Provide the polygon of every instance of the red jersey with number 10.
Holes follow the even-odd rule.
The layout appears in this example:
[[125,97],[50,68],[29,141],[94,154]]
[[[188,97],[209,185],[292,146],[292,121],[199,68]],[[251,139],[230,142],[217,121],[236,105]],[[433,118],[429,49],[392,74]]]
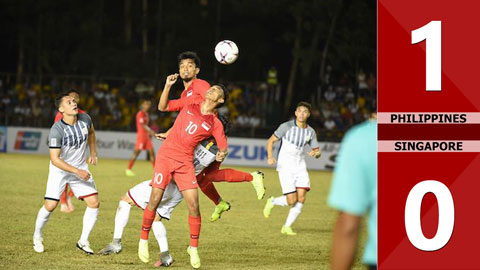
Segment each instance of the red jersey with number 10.
[[211,114],[203,115],[201,112],[201,104],[189,104],[184,98],[182,101],[177,103],[178,107],[169,106],[169,111],[176,111],[181,110],[171,130],[166,139],[158,150],[158,154],[182,162],[193,162],[194,156],[194,150],[200,142],[212,136],[214,137],[220,150],[227,150],[227,141],[222,124],[215,114]]
[[136,115],[136,123],[137,133],[137,137],[148,137],[149,135],[147,131],[145,130],[143,126],[144,124],[148,126],[149,120],[149,114],[143,111],[139,111]]

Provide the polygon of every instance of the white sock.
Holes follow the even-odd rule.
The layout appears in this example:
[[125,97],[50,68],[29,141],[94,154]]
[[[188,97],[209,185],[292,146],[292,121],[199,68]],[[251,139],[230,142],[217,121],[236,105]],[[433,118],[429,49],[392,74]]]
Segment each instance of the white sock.
[[288,215],[285,223],[284,226],[290,227],[295,221],[300,214],[303,206],[303,203],[297,202],[291,208]]
[[42,206],[38,212],[36,221],[35,225],[34,236],[36,238],[41,238],[42,236],[42,231],[50,216],[52,212],[50,212],[47,210],[46,210],[45,206]]
[[288,206],[287,200],[286,196],[279,196],[281,197],[277,197],[272,200],[273,205],[284,206]]
[[81,242],[85,242],[89,240],[88,239],[89,235],[93,228],[96,222],[99,210],[98,208],[89,208],[87,205],[84,215],[83,222],[83,226],[82,233],[80,239]]
[[121,200],[120,199],[115,218],[115,225],[113,237],[115,239],[121,239],[123,234],[124,229],[128,222],[131,208],[131,205],[125,201]]
[[152,229],[155,236],[155,238],[156,238],[160,248],[160,252],[164,252],[168,251],[168,246],[167,233],[166,229],[164,225],[161,221],[154,221],[152,225]]

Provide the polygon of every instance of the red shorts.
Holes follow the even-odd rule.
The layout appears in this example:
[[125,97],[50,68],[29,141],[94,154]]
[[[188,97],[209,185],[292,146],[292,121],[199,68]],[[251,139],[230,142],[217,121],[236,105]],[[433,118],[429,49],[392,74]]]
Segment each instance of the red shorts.
[[135,150],[148,150],[153,148],[152,142],[150,137],[149,136],[143,137],[139,137],[137,136],[136,144],[135,146]]
[[154,174],[151,183],[152,187],[160,188],[164,190],[169,183],[173,177],[180,191],[191,189],[196,189],[198,186],[194,168],[192,161],[184,162],[177,161],[163,156],[163,155],[158,154],[155,163]]

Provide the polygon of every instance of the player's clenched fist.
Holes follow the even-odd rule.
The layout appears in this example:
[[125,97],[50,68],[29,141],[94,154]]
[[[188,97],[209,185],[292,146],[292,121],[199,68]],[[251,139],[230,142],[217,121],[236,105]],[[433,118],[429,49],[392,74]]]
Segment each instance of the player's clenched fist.
[[97,165],[98,161],[98,157],[96,156],[90,156],[88,159],[88,163],[93,165]]
[[176,82],[179,75],[180,74],[177,73],[167,76],[166,83],[166,85],[171,86]]
[[224,158],[225,159],[227,152],[218,151],[216,154],[216,161],[221,162],[223,162]]
[[267,161],[269,165],[274,165],[276,162],[275,158],[271,157],[267,159]]
[[90,174],[88,171],[84,170],[78,170],[77,174],[81,179],[85,180],[89,180],[91,175]]
[[312,151],[308,152],[309,157],[310,156],[318,159],[321,155],[321,151],[319,150],[310,150]]

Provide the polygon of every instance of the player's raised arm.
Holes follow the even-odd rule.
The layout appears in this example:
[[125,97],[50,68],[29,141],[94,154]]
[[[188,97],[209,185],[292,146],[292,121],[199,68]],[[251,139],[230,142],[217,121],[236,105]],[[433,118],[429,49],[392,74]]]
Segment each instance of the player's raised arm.
[[180,74],[176,73],[168,76],[167,77],[164,88],[161,95],[158,106],[158,110],[163,112],[170,111],[169,108],[169,100],[168,98],[170,90],[172,86],[176,82],[179,75]]
[[92,123],[89,129],[88,134],[88,144],[90,151],[90,156],[88,159],[88,163],[95,165],[98,163],[97,151],[96,142],[96,136],[94,128],[93,123]]

